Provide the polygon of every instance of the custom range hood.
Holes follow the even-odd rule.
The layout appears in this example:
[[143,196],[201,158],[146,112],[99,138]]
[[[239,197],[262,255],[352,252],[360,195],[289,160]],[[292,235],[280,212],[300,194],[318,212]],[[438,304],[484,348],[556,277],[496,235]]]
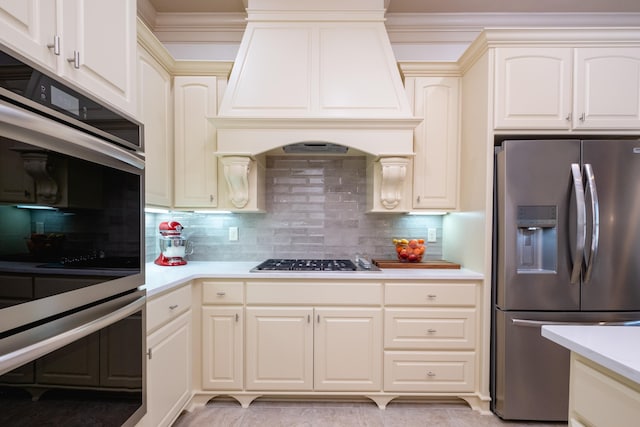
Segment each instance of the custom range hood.
[[217,117],[213,120],[217,130],[218,155],[240,154],[255,155],[286,145],[297,143],[334,143],[378,156],[413,154],[413,129],[421,122],[412,115],[384,24],[385,0],[247,0],[248,22]]
[[[386,175],[404,178],[407,174],[407,165],[413,155],[413,132],[421,120],[413,117],[384,24],[385,0],[247,0],[247,25],[217,116],[211,119],[217,130],[217,150],[234,207],[245,207],[250,194],[252,164],[264,154],[364,154],[374,161],[395,165]],[[386,179],[397,187],[398,178]],[[398,169],[398,162],[406,164]]]

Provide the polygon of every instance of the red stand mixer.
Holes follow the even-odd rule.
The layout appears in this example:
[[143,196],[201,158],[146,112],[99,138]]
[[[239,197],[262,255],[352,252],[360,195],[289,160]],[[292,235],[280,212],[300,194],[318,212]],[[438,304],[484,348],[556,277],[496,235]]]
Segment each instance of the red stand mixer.
[[178,221],[166,221],[160,223],[159,228],[160,235],[159,240],[160,254],[154,262],[158,265],[165,266],[176,266],[188,264],[184,257],[194,252],[190,243],[182,234],[183,227]]

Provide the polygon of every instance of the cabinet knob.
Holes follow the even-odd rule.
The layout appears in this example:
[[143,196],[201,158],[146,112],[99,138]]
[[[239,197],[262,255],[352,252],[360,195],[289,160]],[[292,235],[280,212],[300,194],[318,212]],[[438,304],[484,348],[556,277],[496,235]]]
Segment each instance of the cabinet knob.
[[60,37],[56,35],[53,38],[53,43],[47,44],[47,48],[52,49],[54,54],[57,56],[61,55],[60,54]]
[[67,58],[67,60],[68,62],[73,64],[73,66],[75,69],[79,69],[80,67],[80,55],[79,51],[75,50],[74,49],[74,54],[73,58]]

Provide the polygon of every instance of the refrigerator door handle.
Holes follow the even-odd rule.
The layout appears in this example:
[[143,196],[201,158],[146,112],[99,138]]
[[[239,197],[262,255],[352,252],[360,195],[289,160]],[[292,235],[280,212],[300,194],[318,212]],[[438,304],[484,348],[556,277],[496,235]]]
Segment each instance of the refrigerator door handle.
[[582,262],[584,251],[586,235],[586,208],[584,196],[584,190],[581,172],[580,165],[572,162],[571,167],[576,204],[576,238],[573,257],[573,263],[570,281],[571,284],[578,284],[580,280],[580,274],[582,270]]
[[585,251],[585,261],[586,269],[584,277],[584,283],[587,283],[590,279],[594,262],[598,253],[599,239],[599,204],[594,173],[591,164],[585,164],[584,169],[587,185],[587,190],[589,191],[591,203],[592,222],[591,239],[591,246],[588,258]]
[[522,319],[512,319],[512,323],[516,326],[533,327],[537,328],[546,325],[575,325],[598,326],[640,326],[640,320],[624,321],[612,321],[590,322],[573,322],[551,321],[542,321]]

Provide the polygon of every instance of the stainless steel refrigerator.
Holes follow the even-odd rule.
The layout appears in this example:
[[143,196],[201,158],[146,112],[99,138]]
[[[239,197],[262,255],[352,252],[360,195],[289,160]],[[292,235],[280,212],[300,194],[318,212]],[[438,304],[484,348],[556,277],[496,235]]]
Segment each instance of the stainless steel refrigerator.
[[493,411],[503,419],[557,421],[568,420],[569,352],[541,336],[541,326],[546,324],[573,323],[631,324],[640,319],[640,140],[506,140],[496,150],[493,295],[491,386]]

